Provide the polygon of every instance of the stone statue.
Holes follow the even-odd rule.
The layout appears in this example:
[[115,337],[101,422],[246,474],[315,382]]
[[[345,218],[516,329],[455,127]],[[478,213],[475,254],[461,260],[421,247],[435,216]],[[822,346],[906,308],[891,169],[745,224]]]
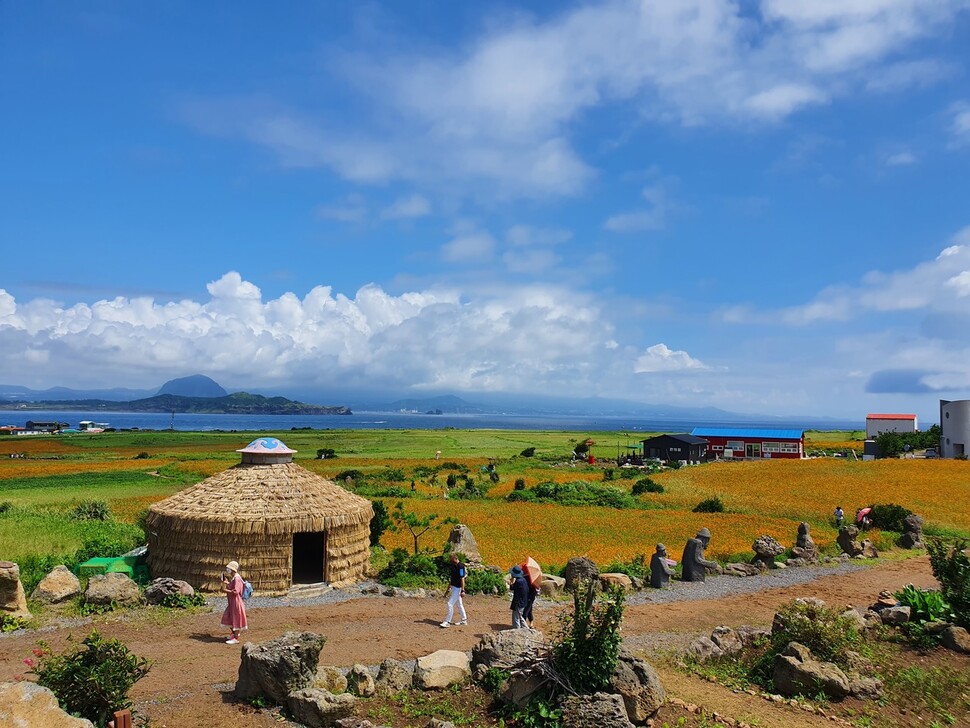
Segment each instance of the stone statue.
[[704,550],[710,542],[711,536],[709,529],[705,527],[700,530],[694,538],[688,539],[683,553],[682,564],[682,581],[705,582],[706,570],[721,571],[719,566],[716,562],[704,559]]
[[650,583],[653,588],[662,588],[669,583],[670,578],[674,572],[672,566],[673,562],[668,558],[666,546],[661,543],[656,545],[656,550],[651,559],[650,567],[651,571],[651,576]]
[[798,528],[796,544],[792,550],[793,558],[802,560],[807,564],[817,564],[820,559],[818,550],[810,534],[810,525],[806,522],[801,522]]
[[915,514],[910,514],[903,520],[904,531],[900,540],[900,545],[905,548],[909,549],[918,548],[925,548],[923,541],[923,519],[919,516]]

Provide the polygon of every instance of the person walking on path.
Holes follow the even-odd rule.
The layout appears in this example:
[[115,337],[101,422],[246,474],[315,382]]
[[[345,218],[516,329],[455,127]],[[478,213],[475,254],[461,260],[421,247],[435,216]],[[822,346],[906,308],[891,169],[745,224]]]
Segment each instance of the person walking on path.
[[844,518],[844,512],[841,506],[837,506],[834,512],[834,516],[836,521],[837,528],[841,528]]
[[443,628],[447,628],[453,624],[454,610],[457,604],[460,616],[460,621],[454,624],[467,625],[467,617],[462,598],[465,593],[466,566],[461,563],[458,553],[450,553],[450,581],[448,607],[446,620],[439,625]]
[[526,625],[531,629],[535,629],[534,622],[534,614],[533,610],[535,602],[539,593],[539,589],[527,581],[528,585],[528,593],[526,606],[523,615]]
[[246,613],[242,595],[244,588],[243,580],[239,573],[239,563],[231,560],[226,566],[226,572],[222,574],[223,589],[227,598],[227,607],[221,619],[221,624],[230,627],[230,637],[225,643],[232,645],[238,644],[240,631],[248,628]]
[[512,611],[512,628],[517,629],[527,627],[524,615],[528,602],[529,585],[520,566],[516,565],[511,568],[510,573],[513,580],[511,585],[512,597],[510,608]]

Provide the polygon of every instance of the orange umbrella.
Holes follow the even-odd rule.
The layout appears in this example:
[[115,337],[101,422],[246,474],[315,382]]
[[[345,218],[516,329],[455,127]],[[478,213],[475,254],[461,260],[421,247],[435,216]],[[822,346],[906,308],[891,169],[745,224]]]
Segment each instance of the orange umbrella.
[[543,576],[540,566],[532,557],[528,557],[526,561],[521,566],[529,582],[533,587],[538,588],[542,580]]

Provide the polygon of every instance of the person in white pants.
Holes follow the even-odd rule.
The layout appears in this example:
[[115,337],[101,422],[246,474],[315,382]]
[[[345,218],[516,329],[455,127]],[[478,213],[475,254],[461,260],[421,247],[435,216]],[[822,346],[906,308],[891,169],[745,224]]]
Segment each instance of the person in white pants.
[[[440,625],[444,629],[454,624],[463,625],[467,624],[467,617],[462,598],[465,593],[466,566],[460,562],[459,554],[452,553],[450,557],[450,582],[447,617]],[[458,623],[453,622],[455,605],[459,608],[460,619]]]

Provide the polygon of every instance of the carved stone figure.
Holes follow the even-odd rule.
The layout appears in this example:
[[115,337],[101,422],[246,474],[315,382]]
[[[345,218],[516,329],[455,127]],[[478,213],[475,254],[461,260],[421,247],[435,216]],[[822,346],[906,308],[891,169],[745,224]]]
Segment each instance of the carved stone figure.
[[705,527],[700,530],[694,538],[688,539],[683,553],[682,564],[682,581],[704,582],[707,570],[719,571],[720,567],[715,561],[705,560],[704,555],[704,550],[710,542],[712,533]]
[[807,564],[815,564],[819,563],[820,557],[816,546],[810,534],[810,529],[809,524],[805,522],[800,522],[798,529],[798,533],[795,546],[793,547],[792,552],[794,558],[803,560]]
[[911,549],[916,548],[924,548],[923,537],[923,519],[919,516],[915,514],[910,514],[903,519],[904,531],[900,540],[900,545],[905,548]]
[[669,562],[666,546],[663,543],[657,544],[655,553],[652,555],[650,567],[651,571],[651,578],[650,583],[653,588],[662,588],[668,584],[671,576],[674,572]]

